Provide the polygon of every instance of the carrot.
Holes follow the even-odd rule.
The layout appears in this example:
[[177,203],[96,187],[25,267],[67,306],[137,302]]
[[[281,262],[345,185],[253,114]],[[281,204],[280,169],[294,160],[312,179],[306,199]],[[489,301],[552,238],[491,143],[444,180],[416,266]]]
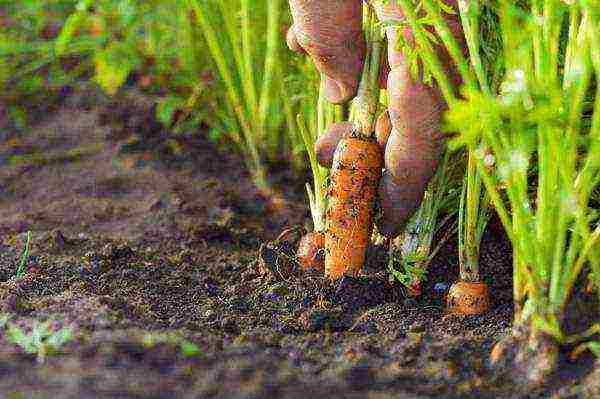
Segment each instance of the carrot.
[[298,260],[302,269],[307,270],[313,269],[319,272],[324,272],[324,232],[315,231],[307,234],[302,237],[299,243],[297,254]]
[[325,240],[325,274],[332,279],[340,278],[346,273],[356,275],[362,266],[365,259],[366,250],[370,242],[373,223],[374,205],[378,186],[382,171],[383,155],[380,147],[374,138],[357,135],[353,137],[344,138],[340,141],[334,154],[333,165],[330,176],[331,180],[327,213],[327,222]]
[[487,312],[489,308],[489,292],[487,284],[483,282],[457,281],[450,289],[447,296],[447,306],[450,313],[465,315],[478,315]]
[[356,94],[362,69],[366,45],[362,31],[362,0],[289,0],[294,23],[288,32],[287,43],[292,50],[307,53],[311,56],[318,70],[326,76],[322,83],[326,99],[333,103],[344,103],[351,99]]
[[377,119],[376,123],[375,130],[377,142],[384,151],[390,134],[392,129],[391,122],[388,110],[385,110]]

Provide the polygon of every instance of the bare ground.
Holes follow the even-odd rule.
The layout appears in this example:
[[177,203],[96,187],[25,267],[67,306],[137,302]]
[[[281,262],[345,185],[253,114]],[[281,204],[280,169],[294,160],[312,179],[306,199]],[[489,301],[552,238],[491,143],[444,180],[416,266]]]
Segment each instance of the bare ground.
[[[436,258],[420,301],[405,297],[398,286],[387,281],[380,249],[375,248],[363,276],[358,279],[345,279],[333,287],[318,275],[263,273],[256,255],[261,243],[272,240],[286,227],[305,224],[308,216],[300,182],[287,171],[274,171],[274,194],[266,196],[256,190],[237,155],[220,152],[199,133],[173,138],[152,119],[148,103],[133,94],[111,103],[84,89],[44,114],[27,135],[8,134],[0,145],[0,313],[11,316],[11,322],[28,329],[35,320],[53,320],[52,329],[68,326],[74,333],[74,339],[43,362],[8,342],[4,333],[0,339],[0,393],[7,398],[209,398],[321,397],[374,398],[448,397],[517,398],[536,397],[585,398],[600,397],[600,370],[589,356],[572,362],[563,356],[561,368],[550,384],[536,390],[525,390],[487,363],[492,344],[508,333],[512,317],[510,247],[497,223],[492,223],[485,236],[482,253],[483,271],[492,290],[493,306],[488,315],[464,318],[445,314],[443,299],[432,290],[435,283],[452,284],[457,274],[456,244],[449,241]],[[26,278],[14,278],[28,230],[32,232],[32,248]],[[269,253],[262,251],[261,260],[269,262]]]

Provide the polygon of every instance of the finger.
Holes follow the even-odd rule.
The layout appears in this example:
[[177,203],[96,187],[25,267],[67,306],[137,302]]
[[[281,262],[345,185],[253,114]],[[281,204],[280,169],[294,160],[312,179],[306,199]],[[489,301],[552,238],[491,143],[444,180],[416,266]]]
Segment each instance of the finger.
[[338,0],[334,1],[312,0],[289,0],[294,22],[294,27],[291,47],[296,47],[296,43],[310,55],[319,71],[327,77],[323,84],[326,99],[333,103],[344,103],[351,99],[356,93],[363,65],[363,60],[366,47],[362,30],[362,0]]
[[351,81],[344,82],[333,79],[326,75],[324,75],[321,81],[321,87],[325,96],[326,100],[333,104],[342,104],[348,101],[354,97],[356,90],[353,82]]
[[389,112],[387,109],[381,114],[380,114],[376,121],[375,128],[376,138],[379,145],[384,152],[386,147],[388,139],[390,135],[392,128]]
[[443,148],[443,135],[440,128],[442,116],[447,107],[441,98],[438,90],[422,83],[414,81],[405,67],[400,67],[393,70],[390,75],[388,92],[389,98],[389,113],[392,129],[386,145],[385,158],[386,167],[396,179],[404,179],[406,169],[436,166]]
[[333,161],[334,153],[338,144],[342,138],[350,137],[354,130],[354,125],[350,122],[343,122],[339,123],[335,123],[330,125],[325,133],[319,137],[315,144],[315,150],[318,163],[324,167],[331,168]]
[[288,46],[289,49],[295,52],[300,54],[304,54],[306,53],[302,47],[298,42],[295,31],[294,25],[292,25],[288,30],[286,37],[286,42]]
[[382,177],[379,188],[379,195],[381,212],[383,217],[378,221],[378,229],[382,235],[388,238],[393,238],[401,234],[409,218],[418,208],[424,194],[425,188],[419,181],[398,183],[391,175],[389,171],[385,170]]
[[399,66],[390,72],[388,89],[389,97],[389,114],[392,127],[385,149],[385,162],[386,174],[380,188],[381,204],[383,219],[382,230],[386,236],[393,237],[399,233],[412,213],[417,209],[427,185],[436,169],[443,150],[443,136],[440,130],[442,114],[446,107],[436,89],[413,80],[406,66]]

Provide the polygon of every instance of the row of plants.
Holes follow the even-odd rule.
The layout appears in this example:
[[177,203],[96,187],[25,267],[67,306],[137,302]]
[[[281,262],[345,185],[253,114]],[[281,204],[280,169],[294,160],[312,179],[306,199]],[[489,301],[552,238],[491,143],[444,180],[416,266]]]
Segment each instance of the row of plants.
[[[492,208],[498,215],[513,246],[514,271],[515,328],[511,338],[523,351],[520,360],[548,358],[546,369],[534,368],[541,376],[556,364],[559,346],[579,344],[598,352],[598,324],[569,337],[562,327],[570,301],[588,285],[597,295],[600,276],[598,205],[599,173],[600,102],[598,79],[600,72],[600,4],[595,0],[565,1],[460,1],[456,12],[438,0],[389,0],[401,7],[405,18],[397,29],[411,28],[415,42],[392,43],[414,59],[410,70],[438,84],[447,104],[446,131],[457,133],[425,195],[423,202],[393,247],[389,270],[409,290],[417,291],[436,248],[434,237],[439,231],[458,231],[461,280],[467,283],[479,282],[479,244]],[[157,98],[157,118],[176,132],[207,124],[214,139],[223,138],[243,155],[258,187],[269,192],[265,161],[284,158],[301,171],[308,164],[313,173],[313,185],[306,185],[315,230],[326,230],[328,168],[319,165],[313,145],[331,124],[348,118],[361,127],[361,134],[372,137],[375,119],[387,103],[377,80],[382,54],[383,35],[371,9],[365,5],[365,35],[369,48],[359,94],[352,106],[327,104],[324,91],[318,91],[318,74],[305,57],[293,57],[283,44],[285,31],[290,24],[287,1],[233,0],[227,3],[215,0],[157,1],[113,0],[2,2],[0,56],[7,61],[0,66],[0,89],[7,95],[11,120],[24,130],[27,113],[22,105],[34,103],[40,92],[60,94],[60,88],[76,80],[91,78],[112,96],[135,77],[136,85]],[[444,44],[464,83],[458,88],[443,67],[434,46]],[[446,23],[446,15],[458,12],[469,52],[464,53]],[[507,342],[497,346],[496,359],[506,352]]]
[[[569,333],[564,329],[565,319],[577,316],[569,313],[569,303],[589,290],[599,295],[600,240],[597,194],[599,183],[600,81],[600,2],[592,0],[567,2],[558,0],[519,2],[500,0],[496,2],[462,1],[458,3],[461,23],[468,47],[468,56],[464,54],[446,22],[447,8],[432,0],[397,0],[415,39],[414,48],[421,67],[433,77],[442,90],[449,108],[446,118],[446,131],[459,134],[451,141],[451,148],[465,148],[468,155],[463,214],[459,219],[461,234],[461,278],[471,281],[477,278],[477,247],[487,215],[485,195],[501,220],[513,248],[513,271],[515,316],[513,334],[495,347],[492,358],[497,363],[517,352],[513,359],[517,369],[532,382],[542,381],[556,368],[560,347],[575,347],[574,354],[588,348],[598,354],[600,326],[597,319],[586,330]],[[461,87],[454,87],[434,48],[438,39],[446,47],[464,82]],[[482,61],[485,49],[491,43],[497,46],[493,63]],[[487,28],[492,24],[496,36],[490,38]]]
[[[431,245],[437,228],[446,224],[443,217],[457,208],[461,280],[449,294],[451,307],[486,311],[487,292],[480,292],[479,245],[493,207],[502,223],[513,248],[513,273],[515,317],[512,334],[494,347],[492,362],[512,362],[511,368],[534,384],[542,383],[557,368],[560,348],[571,348],[573,356],[587,350],[600,354],[598,318],[574,332],[565,330],[566,320],[576,318],[577,308],[569,307],[578,297],[594,303],[600,293],[600,221],[598,213],[600,116],[600,2],[594,0],[568,1],[555,0],[514,2],[506,0],[492,2],[460,1],[456,12],[439,0],[386,0],[400,7],[405,19],[396,23],[396,29],[411,30],[414,40],[387,44],[401,46],[409,59],[414,79],[423,78],[439,87],[449,109],[445,118],[445,130],[453,135],[443,161],[421,204],[396,247],[400,255],[390,257],[390,273],[414,292],[424,275],[427,263],[436,249]],[[372,206],[371,187],[381,177],[369,172],[380,166],[368,148],[349,140],[372,140],[379,87],[373,82],[382,34],[373,28],[373,10],[365,5],[365,35],[368,49],[362,79],[350,115],[353,133],[340,140],[334,155],[324,235],[325,274],[334,279],[347,272],[354,273],[364,260],[362,233],[370,231],[373,222],[363,210]],[[449,27],[447,15],[458,13],[468,52],[464,51]],[[462,84],[458,86],[435,49],[442,43],[461,77]],[[463,150],[462,179],[450,179],[453,163],[448,161],[454,152]],[[344,185],[353,179],[360,191]],[[456,186],[462,180],[462,190],[456,196]],[[318,218],[325,213],[321,210],[312,214]],[[312,165],[316,176],[320,167]],[[353,150],[356,158],[347,158]],[[463,305],[462,300],[474,302]]]
[[65,95],[65,88],[82,81],[93,81],[109,96],[119,96],[123,87],[134,85],[156,100],[156,119],[176,134],[209,126],[210,137],[243,154],[258,186],[263,189],[269,187],[264,165],[271,161],[287,160],[299,173],[305,168],[307,157],[295,115],[301,113],[314,131],[318,76],[311,64],[305,60],[293,58],[284,43],[286,27],[290,22],[287,1],[236,0],[228,2],[212,0],[175,1],[103,0],[58,0],[46,2],[1,0],[0,5],[0,86],[6,106],[4,111],[13,128],[24,132],[37,116],[36,110]]

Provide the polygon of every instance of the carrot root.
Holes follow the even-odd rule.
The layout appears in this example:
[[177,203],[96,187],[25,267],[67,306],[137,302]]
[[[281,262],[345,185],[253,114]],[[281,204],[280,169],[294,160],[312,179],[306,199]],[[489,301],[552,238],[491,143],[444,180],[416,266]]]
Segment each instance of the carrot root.
[[477,282],[459,281],[452,286],[449,291],[447,297],[447,306],[450,313],[465,315],[479,315],[485,313],[489,310],[489,292],[487,284],[483,282]]
[[325,274],[331,279],[338,279],[345,274],[356,275],[362,267],[370,240],[373,224],[374,204],[382,171],[383,153],[377,142],[373,139],[349,137],[341,140],[335,152],[332,171],[327,214],[327,228],[325,236]]
[[300,265],[303,270],[309,270],[313,269],[319,272],[324,272],[324,233],[319,231],[320,232],[311,232],[302,237],[298,246],[297,255]]

